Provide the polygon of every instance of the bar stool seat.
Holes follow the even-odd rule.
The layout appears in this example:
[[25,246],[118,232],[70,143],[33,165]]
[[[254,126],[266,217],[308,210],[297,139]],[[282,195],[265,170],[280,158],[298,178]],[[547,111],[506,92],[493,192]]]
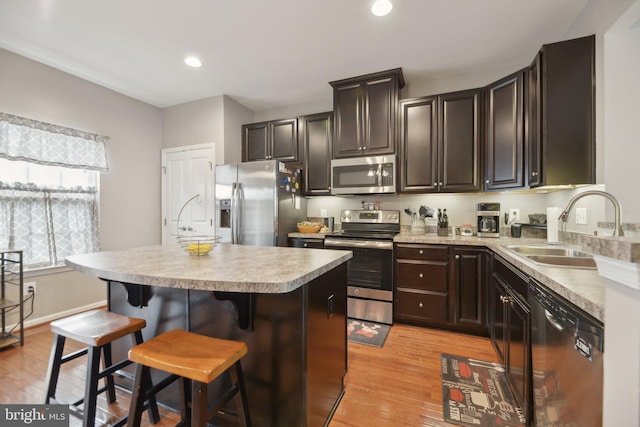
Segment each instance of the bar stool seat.
[[[213,338],[182,330],[178,329],[166,332],[132,348],[129,352],[129,359],[137,364],[136,377],[128,422],[128,426],[138,426],[142,411],[140,407],[150,393],[155,394],[177,379],[182,379],[181,396],[182,421],[187,425],[205,426],[221,407],[239,393],[241,398],[242,412],[238,414],[246,426],[250,426],[248,402],[240,360],[248,351],[245,342]],[[232,374],[233,384],[215,403],[210,411],[207,410],[207,384],[227,371]],[[167,378],[151,388],[144,383],[149,377],[149,368],[161,370],[170,374]]]
[[[49,363],[47,377],[48,382],[45,403],[62,403],[55,399],[56,391],[61,365],[84,355],[88,355],[85,392],[84,397],[70,404],[71,412],[82,417],[84,426],[93,426],[95,422],[97,396],[103,392],[107,391],[107,401],[112,404],[116,400],[113,374],[133,362],[127,359],[114,364],[112,360],[111,343],[115,340],[131,334],[133,346],[143,343],[141,330],[147,325],[144,319],[127,317],[119,314],[97,309],[81,313],[51,322],[51,330],[54,334],[54,338]],[[63,354],[66,337],[87,345],[87,347],[65,356]],[[159,415],[155,398],[151,398],[148,404],[150,420],[154,424],[158,422]],[[98,383],[101,378],[106,378],[106,385],[99,389]],[[126,417],[118,421],[115,425],[124,425]],[[103,358],[104,368],[100,370],[101,353]],[[84,403],[82,411],[78,406]]]

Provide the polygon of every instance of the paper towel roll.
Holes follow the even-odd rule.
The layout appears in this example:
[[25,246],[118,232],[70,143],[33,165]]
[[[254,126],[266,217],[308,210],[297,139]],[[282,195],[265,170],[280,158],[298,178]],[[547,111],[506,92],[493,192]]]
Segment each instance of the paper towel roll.
[[561,212],[558,207],[547,207],[547,243],[558,243],[558,218]]

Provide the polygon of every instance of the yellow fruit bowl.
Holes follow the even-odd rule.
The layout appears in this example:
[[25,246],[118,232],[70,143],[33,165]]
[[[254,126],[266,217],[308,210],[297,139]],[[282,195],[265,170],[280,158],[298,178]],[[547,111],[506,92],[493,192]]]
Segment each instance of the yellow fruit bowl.
[[218,236],[182,236],[177,238],[180,245],[189,255],[200,256],[206,255],[216,246],[217,242],[221,238]]

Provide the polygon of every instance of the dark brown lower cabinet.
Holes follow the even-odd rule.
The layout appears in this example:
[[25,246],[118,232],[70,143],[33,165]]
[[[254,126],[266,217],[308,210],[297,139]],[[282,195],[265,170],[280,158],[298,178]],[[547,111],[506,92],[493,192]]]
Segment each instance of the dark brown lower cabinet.
[[487,292],[486,285],[489,281],[492,253],[484,248],[452,247],[453,260],[450,264],[451,268],[451,277],[453,282],[452,291],[452,306],[453,322],[458,330],[487,335],[486,322]]
[[395,304],[394,311],[396,320],[415,324],[439,326],[446,326],[449,322],[449,256],[448,247],[443,245],[429,245],[403,244],[397,243],[394,250],[395,260]]
[[486,295],[485,286],[488,275],[489,252],[484,248],[460,248],[453,246],[396,243],[395,248],[395,305],[394,312],[396,321],[427,326],[439,327],[456,331],[487,335],[485,320]]
[[530,308],[527,301],[528,291],[528,277],[500,257],[496,256],[493,263],[493,273],[491,281],[489,300],[490,304],[488,323],[492,342],[505,368],[506,374],[515,397],[523,411],[527,420],[531,420],[532,402],[532,388],[530,324],[531,320]]

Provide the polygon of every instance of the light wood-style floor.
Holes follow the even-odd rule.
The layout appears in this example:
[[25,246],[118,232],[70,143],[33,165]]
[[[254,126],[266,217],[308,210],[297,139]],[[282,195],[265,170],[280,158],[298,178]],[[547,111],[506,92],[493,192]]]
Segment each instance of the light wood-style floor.
[[[442,391],[439,372],[441,353],[451,353],[491,361],[497,361],[497,357],[488,339],[484,338],[405,325],[397,324],[392,327],[383,348],[376,348],[360,344],[348,343],[348,373],[346,381],[346,392],[329,426],[336,427],[402,426],[406,427],[429,426],[451,426],[442,420]],[[43,403],[45,394],[45,379],[52,337],[47,324],[26,330],[24,346],[0,350],[0,403]],[[71,399],[82,395],[84,386],[85,358],[63,365],[58,394],[60,399]],[[113,422],[127,412],[129,401],[129,395],[118,390],[116,403],[108,406],[103,396],[99,397],[98,419],[105,424]],[[161,409],[161,420],[157,427],[174,426],[179,420],[179,415]],[[71,426],[81,426],[79,418],[71,417]],[[69,339],[66,350],[74,350],[73,342]],[[143,417],[143,425],[149,425],[146,413]]]

